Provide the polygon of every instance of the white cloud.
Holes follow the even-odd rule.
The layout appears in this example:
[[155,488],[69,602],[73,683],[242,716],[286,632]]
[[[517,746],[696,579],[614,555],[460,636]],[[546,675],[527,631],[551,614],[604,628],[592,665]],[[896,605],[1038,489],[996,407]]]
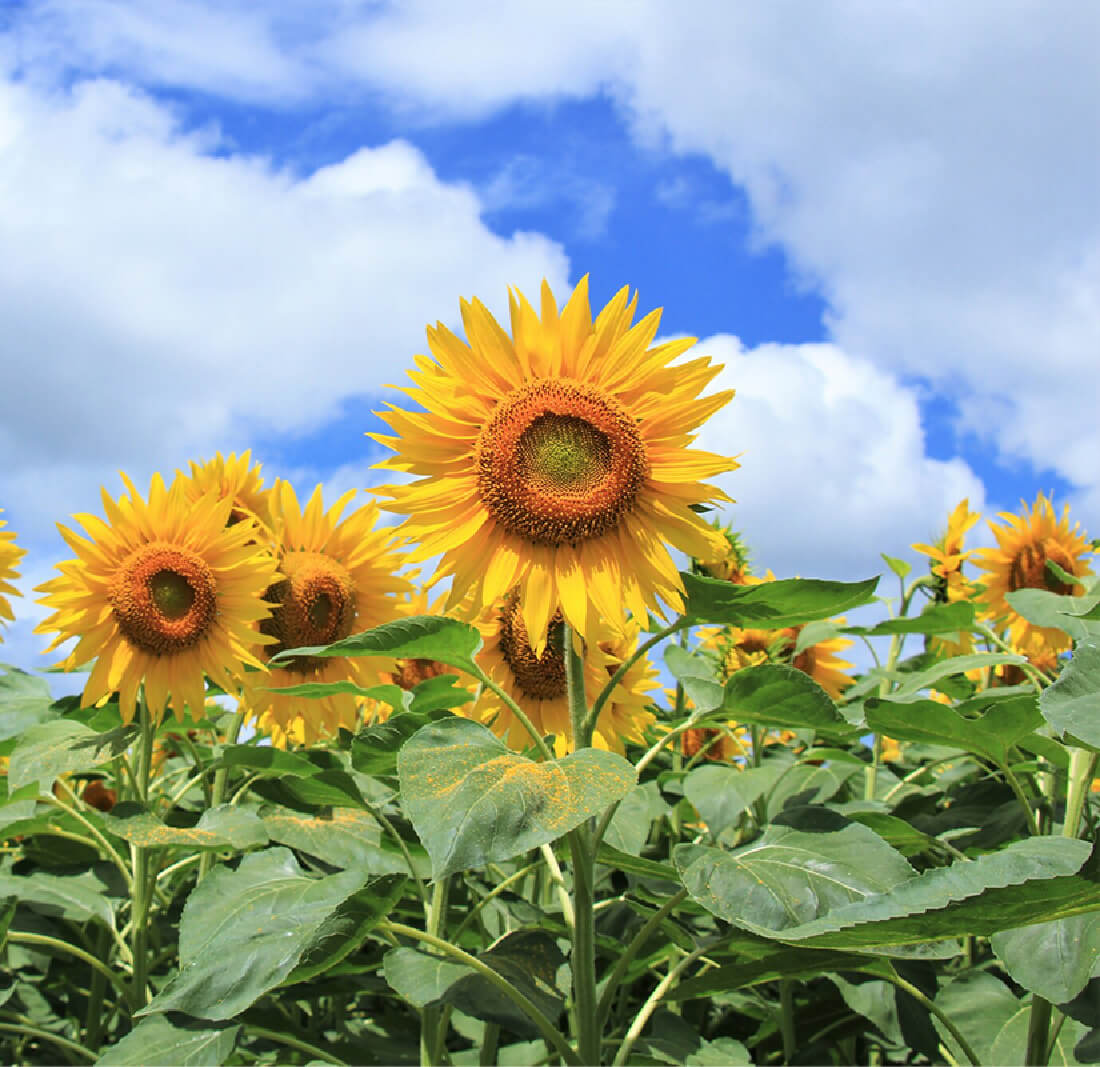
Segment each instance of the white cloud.
[[962,460],[939,461],[926,456],[916,395],[881,370],[831,344],[765,345],[746,350],[734,336],[721,335],[702,340],[697,349],[725,365],[713,388],[736,388],[735,398],[703,425],[698,444],[707,450],[740,457],[741,467],[718,481],[736,501],[724,513],[749,542],[757,571],[771,568],[776,574],[854,580],[884,571],[880,552],[913,559],[910,543],[933,538],[946,527],[947,513],[965,496],[975,511],[984,506],[984,488]]
[[[413,0],[400,4],[327,4],[305,25],[299,7],[236,4],[52,0],[34,5],[17,30],[25,57],[32,41],[64,42],[69,60],[97,70],[115,64],[159,84],[187,84],[273,102],[372,93],[407,117],[470,118],[516,102],[615,93],[641,143],[707,156],[748,193],[758,243],[781,243],[795,269],[826,295],[832,339],[844,349],[907,375],[919,375],[959,401],[963,428],[986,436],[1007,457],[1054,469],[1083,488],[1082,502],[1097,499],[1100,435],[1087,397],[1100,395],[1100,205],[1094,192],[1100,185],[1100,66],[1094,61],[1100,14],[1096,6],[1027,2],[807,5],[790,0],[767,5],[562,2],[537,18],[521,5],[498,2],[457,7]],[[208,48],[209,32],[194,30],[220,17],[226,28],[226,47]],[[1100,511],[1081,516],[1100,528]]]
[[[248,447],[259,433],[292,434],[315,427],[338,412],[343,397],[380,394],[386,382],[402,380],[415,352],[425,351],[424,325],[440,317],[457,326],[459,295],[478,295],[503,316],[509,284],[534,292],[544,276],[558,292],[567,291],[568,265],[561,247],[539,234],[494,235],[482,222],[480,201],[470,187],[440,181],[418,151],[403,140],[364,149],[305,178],[295,177],[263,158],[219,155],[213,132],[184,133],[170,109],[114,81],[100,79],[46,92],[25,82],[0,80],[0,359],[8,387],[0,392],[0,507],[32,555],[28,567],[67,555],[52,525],[77,511],[99,512],[98,485],[120,493],[119,468],[144,486],[155,468],[169,473],[192,458]],[[358,434],[347,442],[348,463],[369,456],[370,443]]]

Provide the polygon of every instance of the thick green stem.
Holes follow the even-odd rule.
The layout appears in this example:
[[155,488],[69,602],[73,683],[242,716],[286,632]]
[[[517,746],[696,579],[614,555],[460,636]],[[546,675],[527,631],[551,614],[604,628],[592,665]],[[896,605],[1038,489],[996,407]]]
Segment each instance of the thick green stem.
[[791,1063],[797,1050],[795,1035],[793,1008],[793,988],[791,979],[783,977],[780,981],[780,1006],[781,1010],[780,1021],[784,1061],[785,1065]]
[[[427,1005],[421,1009],[420,1055],[422,1067],[430,1067],[441,1062],[440,1053],[446,1033],[440,1035],[441,1006],[437,1003]],[[427,919],[427,932],[436,939],[442,939],[445,933],[447,909],[451,880],[448,875],[434,883]]]
[[1085,801],[1090,790],[1098,755],[1085,749],[1072,748],[1068,776],[1066,808],[1062,832],[1065,837],[1076,838],[1079,832]]
[[[107,984],[106,976],[98,969],[93,969],[91,978],[87,1008],[85,1016],[84,1039],[87,1045],[93,1050],[98,1049],[102,1039],[103,1005]],[[109,934],[106,929],[100,929],[96,936],[96,956],[101,959],[106,958],[110,942]]]
[[[228,771],[228,767],[222,766],[215,773],[210,802],[210,807],[215,808],[223,802],[226,789]],[[239,704],[226,737],[226,745],[235,745],[238,741],[245,717],[245,709],[243,704]],[[201,882],[209,872],[215,860],[216,855],[214,851],[204,852],[200,862],[197,881]]]
[[595,968],[594,890],[594,864],[589,844],[590,832],[582,825],[568,835],[573,865],[573,893],[575,918],[572,960],[577,1047],[583,1064],[594,1065],[600,1063],[600,1028],[598,1019]]
[[497,1061],[497,1052],[500,1029],[498,1024],[487,1022],[485,1025],[484,1034],[479,1054],[479,1067],[493,1067]]
[[1033,993],[1029,1022],[1025,1060],[1026,1067],[1044,1067],[1047,1063],[1048,1034],[1051,1017],[1051,1002]]
[[544,760],[550,761],[555,758],[542,736],[526,714],[507,692],[485,674],[476,674],[475,676],[481,685],[493,692],[498,698],[502,700],[512,713],[526,730],[533,741],[535,746]]
[[530,999],[496,971],[475,957],[443,940],[404,924],[384,920],[375,928],[378,933],[404,936],[431,946],[444,955],[468,966],[482,977],[520,1009],[534,1024],[542,1037],[570,1067],[580,1067],[583,1062],[563,1038],[556,1027]]
[[[131,950],[133,961],[133,971],[131,987],[131,1005],[135,1012],[147,1004],[148,920],[152,889],[149,867],[149,849],[131,844],[132,870]],[[140,802],[148,808],[153,742],[156,725],[153,721],[147,701],[143,693],[139,699],[140,725],[138,764],[135,778]]]

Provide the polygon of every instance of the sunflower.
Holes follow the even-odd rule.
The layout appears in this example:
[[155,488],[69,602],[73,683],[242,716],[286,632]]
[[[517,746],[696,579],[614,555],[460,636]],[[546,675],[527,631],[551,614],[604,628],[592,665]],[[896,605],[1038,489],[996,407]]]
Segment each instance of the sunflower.
[[740,585],[759,584],[763,580],[753,577],[750,562],[750,553],[742,538],[741,534],[728,527],[715,523],[714,528],[724,541],[724,550],[720,555],[693,560],[692,568],[695,573]]
[[[19,578],[19,572],[14,569],[25,554],[25,550],[19,548],[15,543],[15,536],[13,532],[0,529],[0,619],[14,620],[14,616],[5,595],[20,596],[19,591],[10,583],[10,579]],[[7,521],[0,519],[0,527],[5,526]]]
[[624,286],[592,323],[585,277],[560,312],[547,284],[543,282],[541,319],[521,293],[510,293],[511,338],[478,300],[460,303],[468,344],[440,324],[426,332],[434,360],[419,355],[408,394],[426,410],[415,413],[394,408],[382,415],[398,436],[370,435],[397,453],[379,466],[420,477],[409,484],[382,487],[387,509],[407,516],[405,530],[420,543],[416,560],[443,553],[433,582],[451,574],[450,608],[469,596],[484,609],[515,588],[527,633],[535,635],[535,651],[541,654],[555,610],[579,633],[587,632],[590,614],[621,625],[627,610],[644,623],[648,608],[664,616],[660,602],[681,610],[683,585],[666,543],[702,559],[722,552],[725,543],[691,506],[730,498],[702,480],[739,466],[727,457],[688,448],[695,428],[730,399],[732,391],[701,398],[700,392],[722,368],[705,357],[672,365],[695,341],[687,337],[651,347],[659,322],[659,310],[631,326],[636,304]]
[[775,630],[746,629],[731,627],[720,630],[700,630],[702,647],[718,654],[721,679],[725,681],[738,670],[768,662],[786,663],[808,675],[824,689],[833,700],[839,700],[843,691],[855,681],[846,672],[854,666],[837,655],[852,644],[851,640],[839,637],[830,638],[795,652],[802,627],[796,626]]
[[[273,608],[271,618],[260,627],[274,641],[269,654],[299,647],[325,645],[389,621],[399,615],[398,598],[412,590],[408,581],[396,574],[404,562],[395,550],[397,542],[391,528],[376,529],[379,508],[371,501],[341,520],[342,513],[357,491],[347,491],[326,513],[320,485],[316,487],[303,512],[290,483],[280,482],[272,497],[272,509],[281,578],[264,595]],[[245,677],[245,698],[249,713],[280,747],[293,742],[311,744],[324,733],[335,734],[340,726],[355,730],[363,698],[353,693],[337,693],[318,698],[298,697],[270,690],[307,683],[349,681],[362,687],[377,684],[378,658],[302,657],[270,669],[270,675]]]
[[681,736],[681,750],[684,756],[690,759],[701,752],[702,758],[712,762],[732,762],[739,757],[749,757],[752,748],[750,731],[733,720],[729,720],[725,729],[714,727],[699,727],[686,730]]
[[[481,668],[521,707],[541,735],[555,735],[555,752],[560,756],[572,750],[572,730],[567,696],[563,613],[555,610],[541,651],[536,651],[529,638],[516,590],[474,619],[485,644],[477,659]],[[628,669],[602,710],[593,738],[593,747],[624,753],[624,741],[643,743],[645,729],[656,721],[650,709],[651,691],[657,688],[657,673],[644,655]],[[604,622],[597,623],[582,646],[586,698],[590,706],[611,677],[636,648],[638,628],[630,622],[620,631]],[[525,728],[496,694],[486,688],[474,708],[459,713],[492,724],[492,729],[513,749],[522,750],[533,743]]]
[[202,463],[190,462],[190,475],[183,475],[189,499],[195,500],[211,491],[220,498],[228,498],[234,503],[227,522],[231,525],[249,517],[263,530],[270,532],[272,523],[270,498],[272,489],[264,489],[260,463],[251,463],[251,449],[239,455],[232,453],[225,459],[219,451],[213,459]]
[[980,513],[969,511],[968,498],[964,498],[956,507],[949,518],[947,532],[933,545],[915,543],[911,547],[931,558],[930,570],[933,575],[943,580],[944,586],[939,598],[948,601],[966,599],[970,592],[970,585],[962,576],[962,565],[974,554],[975,550],[963,550],[965,535],[980,520]]
[[95,658],[82,698],[86,707],[118,691],[123,722],[134,718],[138,685],[144,682],[145,700],[157,720],[169,705],[180,719],[187,704],[199,715],[204,703],[204,673],[224,688],[232,688],[244,665],[263,666],[248,649],[256,640],[255,624],[270,614],[261,596],[275,574],[275,560],[252,542],[256,532],[251,521],[227,527],[232,501],[209,494],[190,501],[180,478],[168,490],[159,474],[153,476],[147,504],[126,475],[121,475],[129,492],[116,501],[103,489],[102,496],[107,522],[91,515],[76,515],[88,536],[83,537],[59,523],[60,533],[78,558],[56,565],[62,574],[37,589],[47,595],[39,602],[57,610],[36,628],[37,633],[57,633],[47,652],[73,636],[80,639],[61,666],[68,670]]
[[1022,501],[1023,515],[1003,512],[998,515],[1006,524],[989,523],[999,547],[976,551],[975,560],[985,573],[981,575],[985,588],[978,598],[985,617],[993,619],[998,626],[1007,626],[1011,644],[1035,653],[1040,642],[1055,652],[1069,648],[1069,638],[1060,630],[1035,626],[1012,610],[1006,599],[1007,593],[1026,588],[1044,589],[1061,595],[1081,595],[1085,590],[1081,584],[1062,581],[1045,566],[1050,561],[1076,579],[1093,573],[1083,558],[1091,549],[1077,522],[1070,528],[1068,504],[1058,520],[1050,499],[1040,492],[1032,508]]

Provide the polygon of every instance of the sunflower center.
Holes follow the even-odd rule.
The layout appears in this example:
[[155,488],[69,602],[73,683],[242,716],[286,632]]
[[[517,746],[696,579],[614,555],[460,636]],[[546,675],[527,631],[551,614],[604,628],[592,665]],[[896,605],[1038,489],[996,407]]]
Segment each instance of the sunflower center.
[[609,532],[632,506],[649,471],[647,453],[636,423],[616,399],[593,387],[568,379],[544,379],[529,384],[504,397],[482,430],[476,445],[479,495],[490,513],[505,529],[531,543],[547,545],[574,544]]
[[1010,568],[1008,585],[1011,591],[1027,588],[1045,589],[1061,595],[1070,595],[1073,590],[1073,585],[1058,580],[1047,570],[1046,561],[1051,560],[1068,573],[1074,573],[1074,560],[1065,549],[1054,540],[1048,538],[1036,543],[1031,543],[1023,547],[1013,560]]
[[122,634],[135,647],[153,655],[171,655],[193,647],[209,630],[216,616],[216,580],[207,563],[197,553],[166,542],[153,542],[136,549],[119,567],[108,589],[108,598],[116,621]]
[[507,599],[500,614],[499,647],[519,689],[530,699],[551,700],[565,696],[567,684],[564,651],[564,626],[561,610],[556,611],[550,622],[546,646],[541,656],[535,657],[520,610],[518,596],[513,593]]
[[391,673],[392,681],[403,689],[410,691],[422,682],[447,673],[454,673],[454,669],[438,661],[426,659],[408,659],[398,661],[396,670]]
[[[350,635],[356,616],[355,586],[350,574],[339,562],[321,553],[311,552],[289,552],[281,560],[280,569],[286,578],[270,586],[264,597],[272,606],[272,616],[261,624],[261,631],[277,638],[279,644],[271,648],[272,654],[293,648],[329,644]],[[288,661],[285,668],[301,673],[310,673],[324,665],[325,658],[301,656]]]

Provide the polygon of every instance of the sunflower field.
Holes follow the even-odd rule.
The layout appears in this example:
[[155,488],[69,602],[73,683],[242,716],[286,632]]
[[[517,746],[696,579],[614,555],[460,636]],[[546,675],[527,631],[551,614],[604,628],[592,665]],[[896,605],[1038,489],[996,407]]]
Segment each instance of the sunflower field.
[[[980,517],[962,500],[936,544],[914,544],[927,569],[884,555],[884,575],[857,582],[778,576],[754,566],[743,540],[714,516],[729,499],[713,482],[737,461],[692,447],[698,428],[733,395],[706,391],[719,368],[682,338],[658,345],[659,311],[637,318],[626,288],[593,318],[584,279],[561,308],[544,283],[539,309],[513,291],[507,331],[478,300],[461,303],[464,339],[437,323],[380,435],[391,484],[325,502],[322,486],[301,502],[287,481],[267,485],[250,453],[223,455],[102,497],[102,515],[80,514],[59,529],[72,554],[37,592],[58,670],[87,672],[82,695],[54,699],[42,676],[7,667],[0,678],[0,1061],[12,1064],[695,1064],[1067,1064],[1100,1062],[1100,804],[1092,786],[1100,745],[1100,588],[1088,562],[1098,546],[1046,497],[988,520],[996,547],[964,547]],[[9,528],[0,529],[0,618],[14,618],[21,548]]]

